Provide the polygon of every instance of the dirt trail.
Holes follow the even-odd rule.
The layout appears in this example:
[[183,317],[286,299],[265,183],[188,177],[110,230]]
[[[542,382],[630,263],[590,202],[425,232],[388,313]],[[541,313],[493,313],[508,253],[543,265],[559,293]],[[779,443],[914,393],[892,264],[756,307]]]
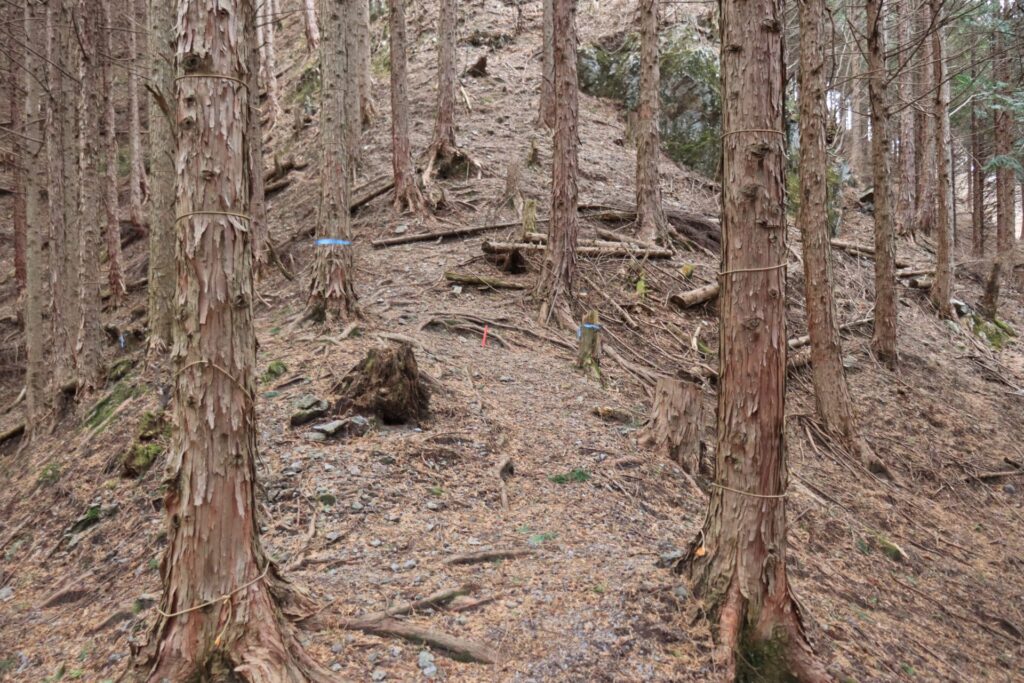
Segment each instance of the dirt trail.
[[[489,77],[461,79],[471,109],[458,112],[459,142],[484,165],[484,178],[445,181],[449,210],[431,221],[392,215],[386,195],[357,213],[358,294],[366,317],[353,335],[295,324],[303,311],[312,244],[304,238],[281,252],[296,280],[265,272],[256,311],[260,370],[279,360],[288,370],[260,385],[259,409],[264,542],[290,579],[313,592],[331,622],[472,582],[477,606],[421,611],[409,622],[485,644],[500,653],[496,665],[467,664],[433,652],[439,679],[455,681],[703,681],[712,677],[709,630],[683,579],[662,566],[696,537],[707,500],[693,493],[678,467],[636,446],[636,427],[650,406],[643,385],[606,357],[604,387],[574,370],[570,331],[539,327],[528,293],[453,286],[442,279],[445,270],[498,274],[481,256],[482,237],[373,250],[370,239],[410,231],[515,220],[509,208],[495,209],[510,161],[522,163],[521,191],[546,213],[548,138],[534,127],[540,3],[522,4],[525,32],[515,37],[516,7],[488,0],[464,6],[460,35],[505,34],[513,41],[488,55]],[[997,352],[962,323],[955,328],[934,318],[923,293],[900,288],[902,368],[892,375],[870,359],[863,331],[847,337],[848,372],[866,437],[898,476],[894,483],[877,480],[815,431],[809,375],[792,372],[788,398],[790,571],[815,647],[840,680],[1019,680],[1024,674],[1024,542],[1021,538],[1024,480],[1014,473],[988,478],[1023,461],[1019,419],[1024,362],[1017,339]],[[63,667],[65,679],[115,680],[127,662],[130,641],[144,641],[160,588],[157,567],[164,543],[159,463],[140,481],[119,478],[117,460],[135,436],[145,411],[157,411],[168,368],[145,367],[139,347],[122,354],[112,344],[109,358],[136,361],[126,385],[139,387],[95,436],[81,426],[96,395],[29,450],[0,450],[0,588],[0,652],[0,680],[40,681]],[[582,302],[602,309],[610,340],[631,360],[667,373],[700,361],[714,366],[715,327],[712,310],[676,311],[663,302],[672,291],[710,281],[715,258],[695,251],[665,264],[585,263]],[[430,419],[419,426],[380,427],[363,436],[317,443],[287,421],[305,394],[328,398],[330,387],[379,340],[378,333],[412,338],[421,368],[437,381]],[[633,149],[622,143],[623,115],[608,103],[581,96],[581,193],[584,202],[632,201]],[[329,627],[309,635],[308,647],[343,680],[422,680],[422,646]],[[276,244],[313,226],[317,199],[315,125],[294,136],[287,114],[266,139],[274,157],[299,156],[312,164],[269,203]],[[433,61],[431,19],[420,4],[409,15],[414,149],[424,149],[431,126]],[[871,261],[835,256],[841,320],[860,318],[870,311]],[[288,14],[278,39],[283,102],[301,107],[302,77],[309,64],[300,48],[301,17]],[[664,159],[665,200],[700,213],[715,210],[714,187]],[[389,172],[388,122],[384,111],[366,135],[358,185]],[[584,40],[617,31],[624,25],[622,4],[581,6]],[[479,332],[422,326],[442,311],[491,321],[486,347]],[[449,556],[490,549],[530,550],[533,554],[481,564],[446,565]],[[790,274],[790,335],[803,334],[802,277],[795,266]],[[844,219],[844,239],[869,243],[870,219],[850,207]],[[968,270],[959,278],[956,296],[972,304],[981,293],[976,273]],[[605,422],[592,413],[600,405],[633,413],[635,423]],[[99,522],[68,537],[64,532],[96,502]],[[514,465],[503,510],[496,467],[508,457]],[[1006,319],[1024,330],[1018,290],[1009,290]],[[18,395],[18,377],[1,374],[0,406]],[[900,254],[921,265],[932,259],[924,249],[901,243]],[[124,330],[140,326],[130,312],[141,298],[112,318]],[[461,45],[460,72],[488,48]],[[590,282],[629,311],[635,330]],[[714,387],[705,385],[705,415],[714,415]],[[386,101],[386,72],[376,73],[378,101]],[[144,253],[137,244],[129,254],[138,275]],[[713,425],[703,430],[713,462]],[[677,272],[685,263],[696,267],[689,281]],[[649,290],[641,298],[635,287],[641,274]],[[525,164],[534,144],[539,165]],[[533,283],[529,274],[502,277]]]

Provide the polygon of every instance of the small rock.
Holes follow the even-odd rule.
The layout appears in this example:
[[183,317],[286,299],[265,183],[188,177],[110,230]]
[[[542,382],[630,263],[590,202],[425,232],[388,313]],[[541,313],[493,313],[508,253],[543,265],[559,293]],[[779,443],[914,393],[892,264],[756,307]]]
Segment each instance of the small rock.
[[387,514],[386,521],[394,523],[398,523],[401,519],[401,515],[396,512]]
[[352,502],[350,507],[354,511],[360,511],[364,508],[363,504],[358,501],[353,501],[355,502]]
[[349,474],[352,476],[357,476],[361,473],[358,467],[353,466],[348,469]]
[[408,224],[399,224],[394,228],[394,233],[398,235],[402,235],[408,231]]
[[378,547],[382,545],[382,541],[379,539],[374,538],[376,539],[372,539],[369,543],[372,547]]
[[662,554],[661,553],[657,566],[662,567],[670,567],[678,560],[682,558],[684,553],[680,550],[673,550]]
[[514,382],[514,378],[510,376],[501,376],[500,378],[499,376],[499,381],[505,383],[510,383]]
[[1017,491],[1016,487],[1012,484],[1005,484],[1003,487],[1003,492],[1009,495],[1014,495]]
[[6,586],[0,589],[0,601],[6,602],[12,599],[14,595],[14,590],[12,586]]
[[302,425],[322,417],[327,413],[329,406],[327,401],[318,398],[311,394],[306,394],[296,401],[295,406],[298,410],[290,417],[289,422],[293,427]]
[[345,420],[334,420],[329,422],[320,424],[313,427],[315,431],[331,436],[335,435],[345,427]]
[[688,588],[683,584],[677,586],[673,589],[673,593],[678,600],[683,601],[687,600],[690,595]]
[[397,646],[392,646],[389,650],[390,655],[393,659],[399,657],[402,653],[402,649]]
[[316,431],[310,431],[303,434],[303,438],[309,441],[318,442],[322,442],[326,441],[328,437],[326,434]]
[[408,570],[417,567],[417,562],[414,558],[406,561],[402,565],[402,569]]
[[433,678],[437,673],[437,668],[435,663],[434,656],[431,652],[424,650],[418,654],[417,662],[422,674],[427,678]]
[[436,511],[440,510],[442,506],[439,502],[435,501],[428,501],[426,504],[426,508],[432,511]]
[[330,668],[332,672],[340,672],[342,668],[342,667],[341,663],[335,662],[331,664]]
[[326,539],[329,543],[333,543],[337,541],[341,538],[341,533],[333,531],[326,534]]
[[382,681],[386,679],[388,675],[386,671],[378,667],[373,670],[371,674],[371,679],[376,682]]
[[331,652],[336,655],[341,654],[344,650],[344,645],[341,643],[335,643],[331,645]]

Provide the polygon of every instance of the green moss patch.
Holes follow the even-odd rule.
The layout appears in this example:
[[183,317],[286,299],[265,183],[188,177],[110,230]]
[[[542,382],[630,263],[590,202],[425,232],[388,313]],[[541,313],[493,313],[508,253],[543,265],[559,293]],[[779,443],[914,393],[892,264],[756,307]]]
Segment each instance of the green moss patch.
[[86,427],[97,431],[105,427],[114,415],[119,407],[126,401],[143,393],[143,388],[125,381],[119,381],[113,388],[108,395],[95,404],[86,417],[84,423]]

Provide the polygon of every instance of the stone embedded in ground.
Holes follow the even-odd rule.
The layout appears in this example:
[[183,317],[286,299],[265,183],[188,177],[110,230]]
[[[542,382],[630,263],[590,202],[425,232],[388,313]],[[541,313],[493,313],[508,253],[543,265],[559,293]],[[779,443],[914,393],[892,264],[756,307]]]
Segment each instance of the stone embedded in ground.
[[312,429],[326,438],[357,437],[365,435],[369,430],[371,426],[370,421],[366,418],[360,415],[355,415],[350,417],[316,425]]
[[311,394],[307,394],[296,401],[295,405],[297,412],[293,413],[289,421],[291,426],[295,427],[305,424],[322,417],[327,413],[329,406],[327,402]]

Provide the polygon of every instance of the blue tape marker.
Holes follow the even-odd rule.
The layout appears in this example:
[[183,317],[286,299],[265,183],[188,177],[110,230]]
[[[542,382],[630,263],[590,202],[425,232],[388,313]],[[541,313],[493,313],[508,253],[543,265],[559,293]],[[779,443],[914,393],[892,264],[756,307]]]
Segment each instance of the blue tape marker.
[[333,238],[320,238],[316,240],[316,245],[321,246],[351,246],[352,242],[348,240]]
[[577,338],[580,339],[582,335],[582,330],[585,329],[601,330],[602,328],[601,324],[589,323],[583,323],[582,326],[577,328]]
[[126,347],[126,340],[123,334],[124,333],[121,333],[118,340],[120,349],[125,351]]

